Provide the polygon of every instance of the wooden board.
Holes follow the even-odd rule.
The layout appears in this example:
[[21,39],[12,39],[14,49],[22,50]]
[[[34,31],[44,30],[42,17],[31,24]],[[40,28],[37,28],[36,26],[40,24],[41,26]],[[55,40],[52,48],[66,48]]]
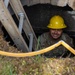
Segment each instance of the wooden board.
[[43,4],[49,3],[50,5],[50,0],[39,0],[39,3],[42,3],[40,4],[45,3]]
[[62,6],[62,7],[67,5],[68,4],[68,0],[58,0],[57,5],[58,6]]
[[19,21],[19,19],[18,14],[22,12],[23,13],[24,13],[25,18],[24,22],[23,29],[28,39],[29,39],[29,34],[31,34],[32,33],[34,38],[33,41],[33,48],[35,48],[37,43],[37,39],[32,27],[26,14],[25,10],[24,10],[22,5],[20,1],[21,0],[10,0],[10,4],[14,11]]
[[22,4],[24,5],[31,6],[35,4],[41,3],[46,4],[46,3],[58,6],[63,6],[61,7],[68,5],[74,10],[75,10],[75,0],[21,0]]
[[9,12],[5,6],[3,0],[0,0],[0,20],[7,31],[14,42],[18,49],[20,49],[25,52],[26,51],[27,52],[29,50],[27,45],[22,37],[22,35],[20,34],[18,29],[16,25]]
[[51,4],[53,5],[60,6],[66,6],[68,2],[68,0],[51,0]]

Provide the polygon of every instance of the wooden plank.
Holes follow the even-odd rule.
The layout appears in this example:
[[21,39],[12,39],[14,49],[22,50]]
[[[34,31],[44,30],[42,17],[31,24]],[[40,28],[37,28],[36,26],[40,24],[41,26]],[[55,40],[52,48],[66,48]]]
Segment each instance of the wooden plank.
[[[45,3],[45,0],[39,0],[39,3]],[[46,1],[47,1],[48,0],[46,0]]]
[[51,0],[51,4],[53,5],[62,6],[66,6],[68,2],[68,0]]
[[39,4],[40,3],[44,3],[42,4],[50,3],[50,0],[40,0]]
[[3,0],[0,0],[0,20],[7,31],[14,42],[18,49],[22,49],[20,50],[28,52],[26,51],[28,51],[28,47],[24,40],[19,32],[17,27],[9,12],[5,6]]
[[29,6],[37,4],[41,1],[38,0],[21,0],[22,5],[25,5]]
[[57,5],[58,6],[66,6],[68,4],[68,0],[58,0]]
[[49,3],[50,5],[51,1],[52,0],[43,0],[46,2],[44,3]]
[[32,5],[37,4],[41,1],[39,0],[33,0],[33,1]]
[[58,1],[59,0],[51,0],[51,4],[53,5],[57,5]]
[[75,10],[75,0],[69,0],[68,3],[69,6],[74,10]]
[[22,5],[26,5],[29,6],[34,5],[40,3],[42,4],[43,2],[43,4],[50,3],[50,0],[21,0],[22,4]]
[[10,3],[19,21],[19,19],[18,15],[20,12],[24,13],[25,17],[23,28],[24,31],[28,39],[29,39],[29,34],[32,33],[34,38],[33,41],[33,48],[35,48],[37,43],[37,38],[30,23],[28,18],[26,14],[24,9],[23,8],[22,4],[21,4],[20,0],[10,0]]
[[[26,0],[30,2],[25,4],[28,6],[31,6],[39,3],[41,1],[37,0]],[[24,0],[24,2],[25,2],[25,1]]]

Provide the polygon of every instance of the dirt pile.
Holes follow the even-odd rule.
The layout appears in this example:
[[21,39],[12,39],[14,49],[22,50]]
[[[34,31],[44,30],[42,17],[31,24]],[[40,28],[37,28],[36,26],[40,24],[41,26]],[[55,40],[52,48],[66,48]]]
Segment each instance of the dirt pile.
[[[58,59],[54,58],[46,58],[39,55],[37,56],[32,57],[18,58],[11,57],[3,56],[0,55],[0,75],[75,75],[75,57],[71,58],[56,58]],[[11,46],[8,44],[10,43],[5,41],[3,36],[1,34],[0,36],[0,50],[6,51],[9,52],[17,52],[15,53],[22,52],[13,46]]]

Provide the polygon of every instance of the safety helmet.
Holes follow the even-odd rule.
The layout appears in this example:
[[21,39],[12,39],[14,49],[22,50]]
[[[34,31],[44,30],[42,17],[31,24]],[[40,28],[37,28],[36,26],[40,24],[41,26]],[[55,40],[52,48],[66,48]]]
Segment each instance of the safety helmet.
[[58,15],[57,15],[55,16],[54,16],[51,18],[49,23],[47,27],[49,28],[56,29],[62,29],[67,27],[64,23],[64,21],[62,17]]

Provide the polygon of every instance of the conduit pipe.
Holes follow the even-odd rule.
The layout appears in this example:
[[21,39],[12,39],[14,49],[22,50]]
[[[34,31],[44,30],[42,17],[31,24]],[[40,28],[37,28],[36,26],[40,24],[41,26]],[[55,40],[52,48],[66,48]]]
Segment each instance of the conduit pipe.
[[41,54],[45,53],[52,50],[60,45],[63,45],[65,47],[75,55],[75,50],[66,43],[65,42],[61,40],[61,41],[58,42],[53,45],[51,45],[51,46],[44,49],[39,50],[37,51],[25,53],[14,53],[8,52],[0,51],[0,55],[8,56],[13,57],[28,57]]
[[4,0],[4,3],[6,7],[8,7],[9,1],[10,0]]
[[18,14],[20,19],[19,22],[19,32],[22,33],[22,31],[24,20],[24,13],[20,13]]
[[33,34],[31,32],[29,35],[30,40],[29,41],[29,51],[31,52],[32,51],[33,41]]

